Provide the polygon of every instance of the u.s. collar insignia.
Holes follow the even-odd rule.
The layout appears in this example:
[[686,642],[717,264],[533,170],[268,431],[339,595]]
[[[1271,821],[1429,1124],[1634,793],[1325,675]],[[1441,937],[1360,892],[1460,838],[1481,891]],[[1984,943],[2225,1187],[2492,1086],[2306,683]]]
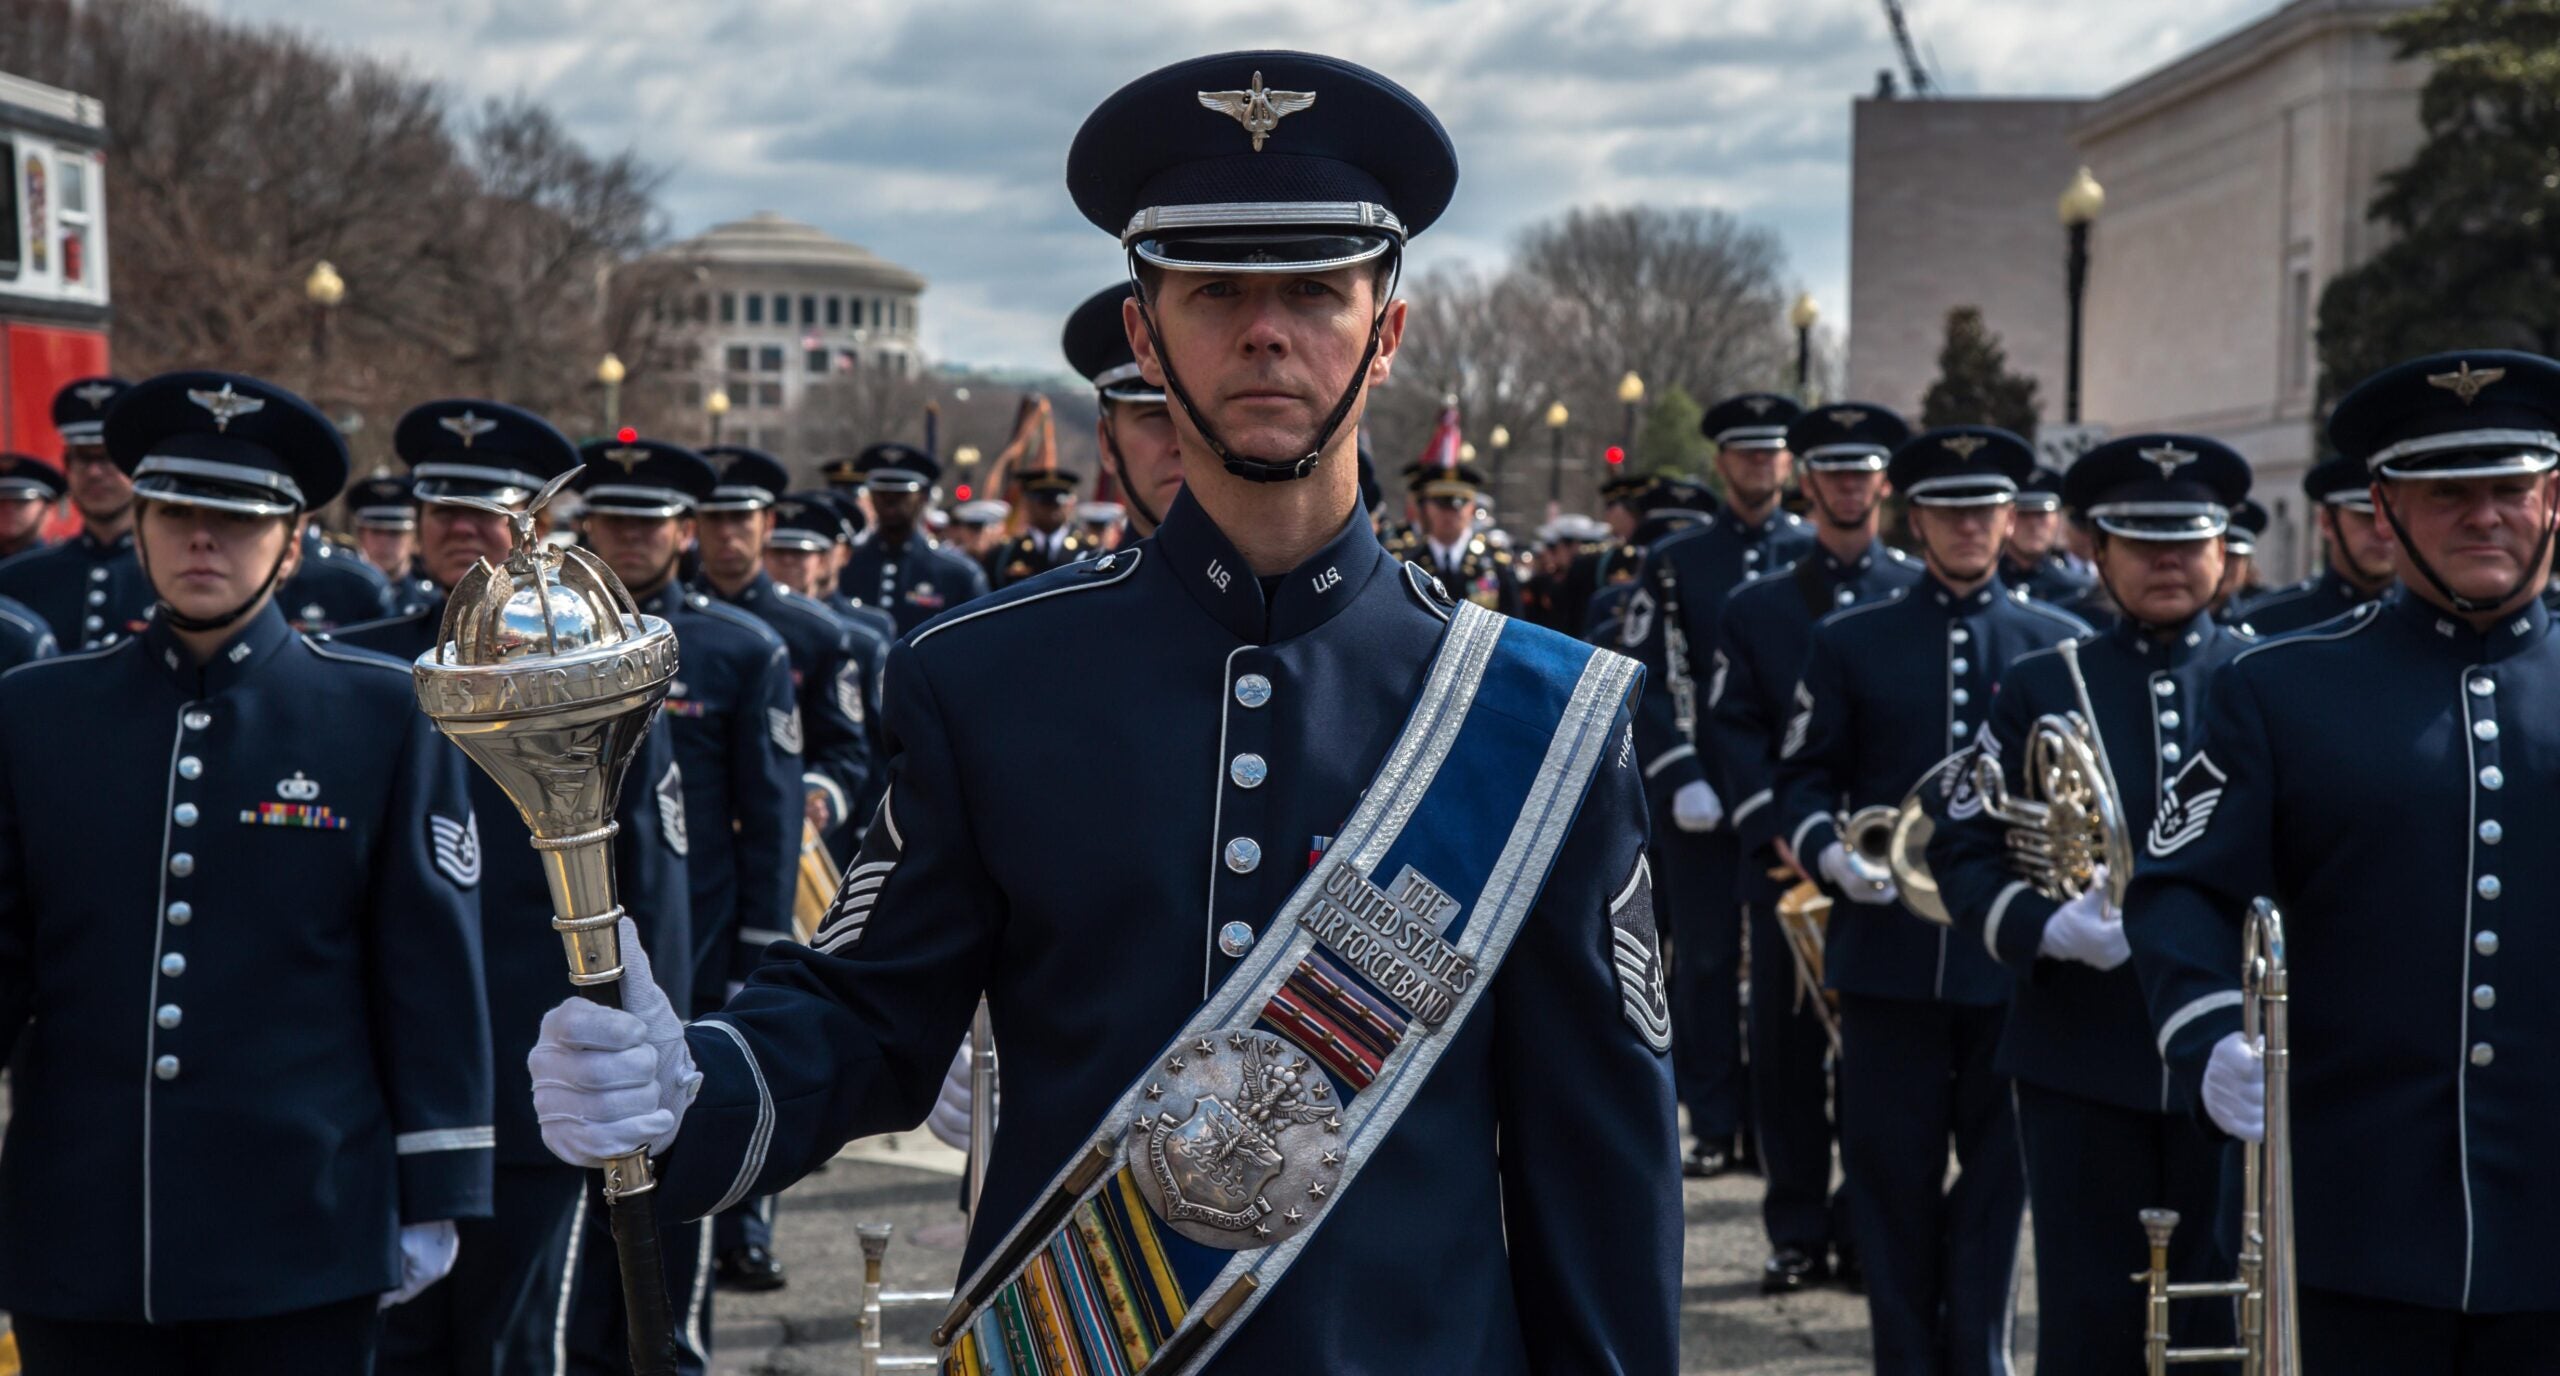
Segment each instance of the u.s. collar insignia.
[[191,388],[187,394],[190,400],[212,414],[216,421],[218,432],[227,432],[227,425],[231,420],[260,411],[266,404],[263,399],[238,395],[230,383],[226,382],[217,392]]
[[1956,455],[1959,459],[1968,460],[1990,442],[1986,437],[1971,435],[1960,435],[1942,439],[1942,447]]
[[2504,368],[2489,368],[2476,371],[2470,369],[2467,360],[2460,363],[2456,372],[2427,375],[2428,385],[2453,392],[2466,407],[2474,403],[2478,395],[2488,386],[2505,377]]
[[635,471],[637,466],[648,458],[650,452],[640,447],[615,447],[604,450],[603,457],[621,467],[626,476]]
[[321,787],[317,781],[311,780],[301,771],[296,771],[291,778],[279,781],[276,786],[278,796],[288,801],[301,802],[313,801],[320,795]]
[[2198,455],[2194,452],[2171,446],[2153,447],[2138,451],[2141,458],[2157,467],[2164,481],[2173,478],[2176,471],[2197,459]]
[[116,395],[118,388],[102,383],[89,383],[75,389],[72,394],[94,411],[103,409],[104,405]]
[[467,410],[461,414],[441,417],[437,424],[460,437],[463,447],[467,450],[472,448],[475,438],[496,428],[497,421],[476,416],[473,412]]
[[1237,120],[1252,135],[1253,151],[1260,152],[1280,121],[1287,116],[1309,108],[1316,101],[1316,93],[1265,89],[1261,72],[1255,71],[1248,90],[1197,91],[1198,102],[1205,108],[1225,114]]

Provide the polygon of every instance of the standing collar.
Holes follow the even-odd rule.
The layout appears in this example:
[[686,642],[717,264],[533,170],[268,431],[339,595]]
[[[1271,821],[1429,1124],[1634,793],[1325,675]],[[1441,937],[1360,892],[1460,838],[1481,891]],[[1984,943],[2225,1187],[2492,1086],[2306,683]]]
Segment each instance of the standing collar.
[[771,595],[776,587],[768,573],[759,568],[735,596],[727,595],[705,574],[698,579],[695,590],[706,597],[737,606],[752,608],[759,606]]
[[2105,631],[2106,636],[2139,658],[2160,660],[2173,667],[2184,663],[2207,647],[2223,631],[2208,609],[2197,613],[2166,640],[2155,640],[2145,626],[2124,615],[2117,616]]
[[209,660],[199,665],[165,620],[155,617],[140,636],[148,660],[192,698],[211,698],[225,692],[270,659],[296,635],[271,595],[263,607],[249,617]]
[[1922,577],[1921,596],[1911,599],[1921,604],[1943,608],[1948,615],[1961,615],[1986,608],[2007,595],[2005,583],[1997,572],[1979,588],[1968,594],[1956,594],[1931,570],[1927,570]]
[[102,540],[84,527],[78,538],[78,546],[93,559],[107,557],[130,549],[133,544],[133,534],[130,529],[110,540]]
[[2382,593],[2368,595],[2346,579],[2334,566],[2324,563],[2318,581],[2320,588],[2334,598],[2340,605],[2351,608],[2359,606],[2380,596],[2388,594],[2396,585],[2386,582]]
[[1818,567],[1824,572],[1844,577],[1869,570],[1876,564],[1882,544],[1871,536],[1869,542],[1854,559],[1843,560],[1826,546],[1817,541],[1814,548],[1814,556],[1818,561]]
[[2539,596],[2533,597],[2521,608],[2483,632],[2474,631],[2468,623],[2444,611],[2400,585],[2384,595],[2385,615],[2397,617],[2428,643],[2449,646],[2466,662],[2492,662],[2515,655],[2540,643],[2550,629],[2550,611]]
[[1153,539],[1172,573],[1202,609],[1238,640],[1259,645],[1287,640],[1317,628],[1355,600],[1379,568],[1391,563],[1357,504],[1333,539],[1276,582],[1269,602],[1250,565],[1186,488],[1177,496]]
[[681,580],[672,578],[655,592],[644,597],[635,594],[635,607],[642,612],[667,617],[673,612],[688,610],[687,598],[694,593]]

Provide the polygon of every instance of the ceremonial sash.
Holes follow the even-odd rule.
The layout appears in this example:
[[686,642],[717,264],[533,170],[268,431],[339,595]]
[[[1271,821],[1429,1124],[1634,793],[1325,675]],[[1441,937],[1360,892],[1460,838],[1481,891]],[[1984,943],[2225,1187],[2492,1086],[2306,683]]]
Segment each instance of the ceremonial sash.
[[1255,947],[1111,1107],[1084,1152],[1059,1173],[964,1284],[937,1334],[946,1376],[1175,1376],[1199,1369],[1285,1274],[1420,1088],[1481,998],[1543,885],[1601,761],[1632,744],[1610,740],[1610,726],[1639,680],[1634,662],[1460,603],[1402,731],[1352,815]]

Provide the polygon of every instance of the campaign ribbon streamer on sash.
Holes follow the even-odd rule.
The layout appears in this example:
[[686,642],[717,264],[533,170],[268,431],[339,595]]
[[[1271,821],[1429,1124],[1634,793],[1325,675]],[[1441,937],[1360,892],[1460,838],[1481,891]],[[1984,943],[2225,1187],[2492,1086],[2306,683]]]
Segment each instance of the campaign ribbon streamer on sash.
[[1641,672],[1631,661],[1561,637],[1504,631],[1515,622],[1466,604],[1458,608],[1404,729],[1329,851],[1278,912],[1272,935],[1224,981],[1104,1118],[1089,1149],[1060,1172],[969,1279],[940,1331],[947,1373],[1122,1376],[1193,1371],[1282,1277],[1414,1095],[1481,997],[1546,879]]

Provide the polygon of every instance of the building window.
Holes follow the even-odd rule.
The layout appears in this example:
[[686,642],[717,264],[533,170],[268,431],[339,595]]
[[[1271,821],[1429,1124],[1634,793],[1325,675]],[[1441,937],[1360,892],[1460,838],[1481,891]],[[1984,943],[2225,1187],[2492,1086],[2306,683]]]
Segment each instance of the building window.
[[747,324],[756,325],[763,323],[763,310],[764,298],[757,294],[748,294],[745,298],[746,315],[745,320]]
[[2284,378],[2287,392],[2298,392],[2309,385],[2316,338],[2312,303],[2311,270],[2307,265],[2296,265],[2289,275],[2287,291]]
[[710,303],[708,294],[697,294],[693,299],[691,305],[691,319],[697,322],[708,322],[710,318]]
[[783,349],[779,346],[763,346],[758,350],[756,371],[764,373],[779,373],[783,367]]
[[830,350],[823,348],[805,350],[805,368],[808,373],[814,375],[823,375],[828,371],[831,354]]
[[735,324],[737,315],[737,302],[734,294],[723,292],[719,298],[719,321],[723,324]]
[[742,376],[731,376],[726,379],[722,388],[735,405],[746,406],[753,404],[752,382],[747,378]]
[[757,383],[757,401],[760,406],[770,408],[780,408],[783,404],[783,388],[781,383],[768,381]]
[[790,296],[778,293],[773,296],[773,311],[774,323],[778,325],[789,325],[791,317]]
[[817,324],[818,317],[817,298],[813,295],[803,295],[800,299],[800,323],[804,326],[813,326]]
[[725,352],[725,366],[731,373],[742,373],[749,369],[751,352],[749,346],[741,345],[730,345]]
[[825,300],[825,325],[830,328],[840,327],[842,322],[842,297],[830,295]]

